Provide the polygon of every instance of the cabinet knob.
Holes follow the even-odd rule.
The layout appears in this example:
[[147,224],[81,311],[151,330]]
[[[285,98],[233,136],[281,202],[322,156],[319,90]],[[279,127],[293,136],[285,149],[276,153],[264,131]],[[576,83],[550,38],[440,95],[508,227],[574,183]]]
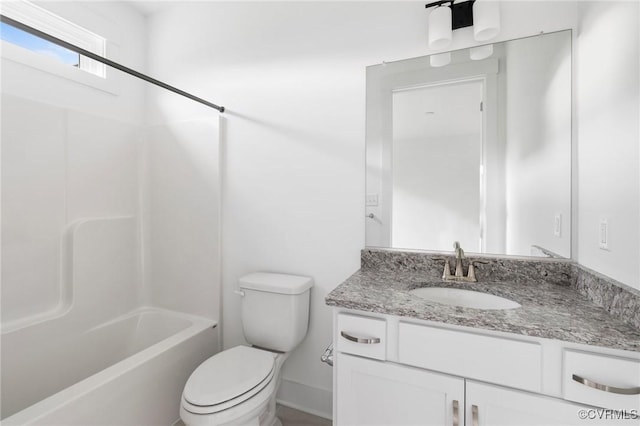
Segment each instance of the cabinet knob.
[[598,390],[616,394],[629,395],[640,395],[640,387],[623,388],[606,385],[591,381],[575,374],[573,374],[572,379],[577,382],[584,385]]
[[353,342],[357,343],[368,344],[376,344],[381,342],[380,338],[375,337],[371,338],[367,337],[359,337],[351,335],[343,331],[340,332],[341,336],[346,339]]

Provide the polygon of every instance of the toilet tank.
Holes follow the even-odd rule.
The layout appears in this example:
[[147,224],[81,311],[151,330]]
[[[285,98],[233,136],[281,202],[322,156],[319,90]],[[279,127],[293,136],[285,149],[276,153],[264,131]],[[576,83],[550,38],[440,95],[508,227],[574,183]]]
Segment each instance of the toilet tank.
[[312,279],[308,277],[284,274],[263,272],[258,272],[241,277],[239,281],[239,287],[244,293],[241,304],[242,323],[245,339],[252,345],[268,349],[285,352],[291,351],[303,340],[307,333],[309,318],[309,298]]

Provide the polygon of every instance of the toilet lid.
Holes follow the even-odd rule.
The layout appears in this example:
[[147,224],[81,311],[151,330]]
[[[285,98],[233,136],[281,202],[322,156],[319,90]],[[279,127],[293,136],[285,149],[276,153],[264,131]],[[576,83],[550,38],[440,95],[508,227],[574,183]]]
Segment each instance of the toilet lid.
[[183,396],[188,403],[199,406],[210,406],[222,403],[249,391],[261,383],[273,371],[275,363],[275,354],[266,351],[244,346],[238,346],[219,353],[205,361],[192,373],[185,386]]

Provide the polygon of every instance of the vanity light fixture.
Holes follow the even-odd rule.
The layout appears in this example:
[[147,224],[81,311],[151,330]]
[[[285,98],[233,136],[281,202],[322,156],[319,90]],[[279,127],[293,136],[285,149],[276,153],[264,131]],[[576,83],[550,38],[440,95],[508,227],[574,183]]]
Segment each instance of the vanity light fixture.
[[432,8],[428,18],[428,44],[430,49],[439,50],[445,48],[451,43],[453,30],[473,26],[473,33],[476,41],[485,41],[497,36],[500,31],[500,6],[498,0],[470,0],[459,2],[452,0],[441,0],[424,5],[427,9]]

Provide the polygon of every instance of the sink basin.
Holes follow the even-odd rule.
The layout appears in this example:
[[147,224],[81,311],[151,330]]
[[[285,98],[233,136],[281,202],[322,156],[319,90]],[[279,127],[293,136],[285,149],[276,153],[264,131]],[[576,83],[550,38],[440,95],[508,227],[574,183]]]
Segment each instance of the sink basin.
[[472,308],[494,310],[519,308],[521,305],[511,300],[501,297],[476,291],[455,288],[433,287],[428,287],[411,290],[410,293],[414,295],[432,302],[448,305]]

